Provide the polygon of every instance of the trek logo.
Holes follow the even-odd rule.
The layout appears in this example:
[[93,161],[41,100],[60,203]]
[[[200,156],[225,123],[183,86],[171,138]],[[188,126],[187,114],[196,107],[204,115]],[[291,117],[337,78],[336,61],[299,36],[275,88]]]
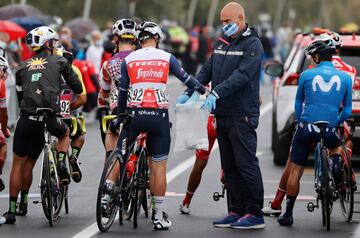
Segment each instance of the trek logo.
[[332,76],[329,82],[325,82],[322,76],[318,75],[316,75],[313,79],[312,84],[312,88],[314,92],[316,92],[318,87],[322,92],[328,93],[332,88],[335,83],[336,85],[336,91],[339,91],[341,86],[341,81],[338,75],[336,75]]
[[135,61],[128,63],[128,66],[130,69],[135,66],[157,66],[168,67],[169,63],[167,61],[161,60],[147,60],[145,61]]
[[48,63],[45,58],[37,58],[37,57],[34,59],[30,59],[30,61],[28,62],[26,67],[28,67],[28,71],[37,70],[41,70],[46,69],[45,64],[47,64]]

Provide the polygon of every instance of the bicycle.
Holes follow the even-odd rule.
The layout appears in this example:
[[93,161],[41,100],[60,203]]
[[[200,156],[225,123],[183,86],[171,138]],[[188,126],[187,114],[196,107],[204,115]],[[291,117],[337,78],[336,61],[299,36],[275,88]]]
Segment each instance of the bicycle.
[[[97,225],[100,231],[105,232],[109,230],[113,223],[118,212],[119,218],[119,223],[123,224],[124,218],[128,220],[133,219],[133,225],[136,229],[139,221],[137,221],[141,204],[144,208],[146,218],[148,215],[147,196],[143,196],[147,194],[148,181],[148,168],[147,161],[146,138],[145,134],[140,134],[136,140],[128,147],[127,140],[129,133],[126,128],[133,116],[132,114],[123,114],[125,117],[122,128],[125,132],[126,137],[121,143],[121,149],[116,148],[107,159],[105,163],[98,190],[96,210]],[[117,118],[113,115],[103,117],[102,126],[103,131],[107,131],[108,121]],[[127,171],[127,165],[130,160],[130,155],[135,155],[138,159],[131,161],[135,163],[135,169],[131,172]],[[114,189],[109,189],[108,184],[109,180],[113,182],[114,186]],[[122,158],[128,158],[125,160]]]
[[[322,225],[328,230],[330,230],[330,218],[332,210],[333,202],[340,198],[340,201],[344,217],[347,221],[351,221],[353,210],[353,198],[354,190],[352,176],[352,171],[351,162],[343,143],[342,144],[345,155],[342,172],[343,172],[343,185],[341,191],[336,185],[334,177],[332,173],[332,161],[328,154],[328,150],[324,143],[324,132],[329,123],[325,122],[319,122],[314,124],[320,129],[321,138],[315,150],[314,157],[314,167],[315,174],[314,178],[315,184],[315,189],[317,193],[316,201],[316,205],[312,202],[308,202],[307,208],[309,212],[313,212],[315,208],[319,208],[319,201],[321,202],[322,218]],[[345,202],[349,200],[349,207],[345,206]]]
[[[48,220],[50,226],[53,226],[55,220],[59,219],[59,214],[61,210],[65,195],[65,186],[61,185],[57,170],[57,164],[55,147],[54,143],[51,139],[51,134],[47,130],[47,126],[44,122],[44,133],[45,143],[43,151],[42,165],[41,169],[39,186],[41,191],[41,202],[43,210],[45,216]],[[35,111],[38,114],[39,120],[46,122],[46,120],[48,113],[53,113],[53,110],[49,108],[39,108]],[[33,203],[37,204],[39,202],[36,201]]]

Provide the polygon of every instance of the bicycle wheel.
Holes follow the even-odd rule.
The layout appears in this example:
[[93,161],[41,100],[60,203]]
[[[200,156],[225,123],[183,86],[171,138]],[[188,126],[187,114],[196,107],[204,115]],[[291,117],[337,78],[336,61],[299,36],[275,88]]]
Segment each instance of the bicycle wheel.
[[41,189],[40,187],[41,193],[41,201],[43,210],[45,215],[49,222],[49,226],[53,226],[53,220],[52,199],[52,190],[50,173],[49,158],[49,151],[45,149],[44,153],[43,164],[43,168],[41,184]]
[[[330,230],[330,221],[331,207],[330,209],[332,199],[331,198],[330,182],[329,167],[328,158],[326,149],[322,149],[321,154],[322,158],[322,162],[323,182],[323,203],[322,201],[323,208],[322,206],[323,212],[323,219],[325,216],[325,225],[327,230]],[[324,226],[324,222],[323,220],[323,224]]]
[[343,187],[342,185],[339,192],[340,196],[340,202],[342,213],[346,221],[349,222],[352,220],[354,205],[354,191],[352,175],[352,167],[351,160],[345,148],[343,148],[345,152],[345,160],[343,164],[342,172],[343,180]]
[[[121,191],[122,186],[120,177],[122,177],[121,175],[124,170],[121,162],[122,160],[121,151],[115,150],[108,158],[105,164],[102,175],[100,181],[98,192],[96,208],[96,218],[98,227],[101,232],[106,232],[112,225],[118,211],[120,203],[120,198],[118,193]],[[107,191],[106,186],[106,180],[112,180],[116,186],[115,187],[115,191]]]
[[68,197],[68,186],[65,186],[64,201],[65,209],[65,213],[68,214],[69,212]]
[[140,212],[140,210],[146,198],[147,176],[146,178],[147,170],[147,159],[146,150],[142,151],[139,157],[137,165],[136,178],[135,191],[135,195],[133,201],[134,206],[133,213],[133,227],[137,229],[138,223],[138,219]]
[[[65,196],[66,191],[65,190],[65,186],[61,185],[59,178],[56,173],[57,173],[57,169],[58,163],[57,165],[57,161],[54,156],[49,164],[50,164],[50,171],[55,171],[52,173],[53,172],[50,173],[52,184],[51,182],[53,194],[53,204],[52,202],[53,208],[53,219],[55,220],[58,218],[61,211]],[[52,153],[53,157],[55,154],[53,151]]]

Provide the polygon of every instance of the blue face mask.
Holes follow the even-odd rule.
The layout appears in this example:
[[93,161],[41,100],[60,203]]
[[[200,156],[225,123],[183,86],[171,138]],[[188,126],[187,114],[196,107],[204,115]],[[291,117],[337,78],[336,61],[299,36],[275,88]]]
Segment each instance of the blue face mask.
[[239,29],[239,26],[234,22],[232,23],[230,23],[224,26],[223,29],[224,34],[228,37],[229,37],[237,33]]

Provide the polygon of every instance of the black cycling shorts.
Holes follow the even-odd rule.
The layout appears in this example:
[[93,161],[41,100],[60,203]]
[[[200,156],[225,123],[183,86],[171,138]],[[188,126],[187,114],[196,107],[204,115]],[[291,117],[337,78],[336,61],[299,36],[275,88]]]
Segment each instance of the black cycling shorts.
[[129,111],[134,114],[134,118],[131,121],[126,128],[124,128],[120,134],[118,142],[118,148],[121,148],[121,142],[126,136],[128,133],[128,145],[130,145],[137,137],[140,133],[147,132],[147,146],[148,152],[154,162],[159,162],[167,159],[169,153],[170,147],[171,138],[170,133],[170,127],[168,111],[167,109],[130,109]]
[[[40,154],[43,149],[45,141],[44,136],[44,122],[40,116],[34,116],[20,115],[19,119],[18,119],[15,131],[13,145],[13,152],[17,155],[21,157],[29,157],[35,160],[39,157]],[[68,129],[67,125],[54,114],[47,116],[47,130],[54,136],[60,138],[66,135],[67,129]]]
[[[81,125],[78,119],[77,122],[77,131],[75,135],[73,136],[70,135],[70,138],[73,139],[78,137],[84,134],[82,130]],[[69,129],[70,130],[70,134],[71,132],[72,134],[73,126],[71,118],[67,119],[62,119],[65,123]]]

